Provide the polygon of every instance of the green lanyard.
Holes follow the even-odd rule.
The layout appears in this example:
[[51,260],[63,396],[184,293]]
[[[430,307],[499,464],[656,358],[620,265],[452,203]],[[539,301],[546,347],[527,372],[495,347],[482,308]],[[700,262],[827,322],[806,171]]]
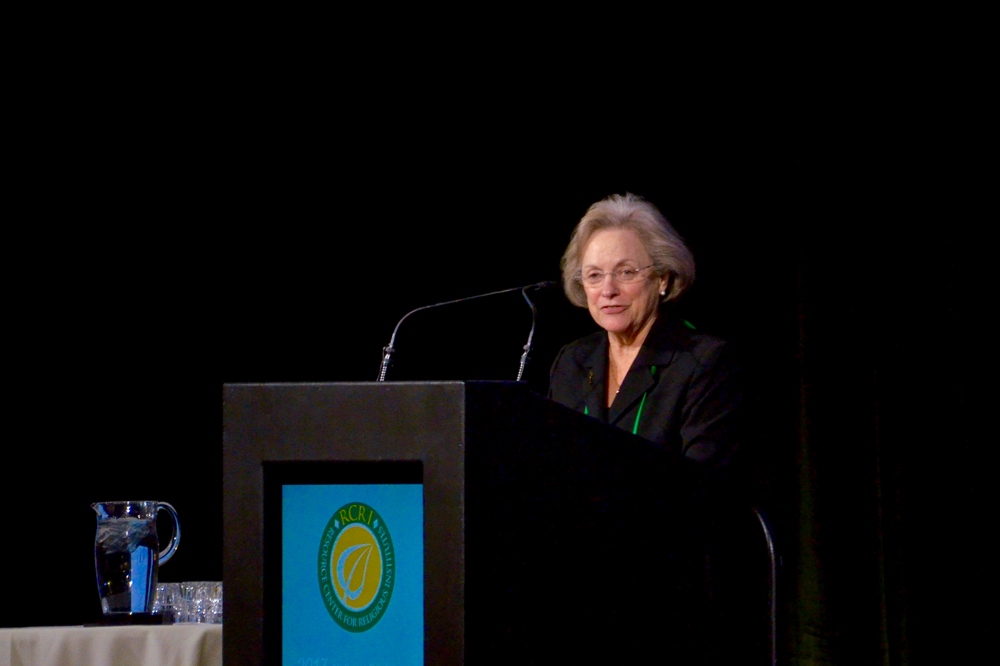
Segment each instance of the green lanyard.
[[[648,392],[649,391],[643,393],[642,399],[638,408],[636,417],[635,418],[632,433],[637,435],[641,415]],[[657,369],[655,365],[650,368],[651,376],[655,375],[656,369]],[[589,409],[585,404],[584,415],[589,415]]]

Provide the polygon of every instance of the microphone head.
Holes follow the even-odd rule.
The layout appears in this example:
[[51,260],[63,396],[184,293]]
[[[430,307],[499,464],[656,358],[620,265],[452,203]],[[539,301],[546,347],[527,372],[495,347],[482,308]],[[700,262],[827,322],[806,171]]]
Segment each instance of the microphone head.
[[546,281],[540,282],[530,286],[530,288],[539,289],[551,288],[558,287],[562,284],[558,282],[549,280],[551,281]]

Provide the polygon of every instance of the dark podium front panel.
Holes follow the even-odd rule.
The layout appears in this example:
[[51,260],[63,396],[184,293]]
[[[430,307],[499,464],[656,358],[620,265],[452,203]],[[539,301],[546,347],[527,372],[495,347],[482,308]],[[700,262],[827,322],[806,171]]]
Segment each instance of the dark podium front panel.
[[[295,597],[274,592],[290,584],[277,563],[291,560],[287,528],[296,518],[294,506],[320,512],[330,523],[314,539],[320,572],[343,581],[342,596],[362,569],[353,553],[375,552],[386,571],[404,573],[404,559],[422,564],[422,583],[407,587],[402,576],[392,595],[371,596],[365,615],[346,619],[331,598],[317,620],[334,640],[387,640],[410,592],[422,594],[423,654],[399,655],[398,663],[450,664],[627,661],[653,653],[668,657],[687,638],[700,596],[695,503],[689,467],[654,445],[534,394],[523,382],[404,382],[277,384],[229,384],[224,386],[224,533],[223,574],[226,587],[225,663],[278,663],[282,654],[282,617]],[[398,564],[395,551],[353,544],[334,563],[326,549],[350,526],[363,538],[386,542],[389,518],[364,500],[342,504],[311,494],[340,483],[367,490],[361,484],[376,483],[401,501],[417,512],[393,514],[393,534],[403,515],[422,523],[422,558],[404,548],[420,530],[401,533]],[[298,505],[275,499],[286,481]],[[314,594],[317,604],[323,595],[321,577]],[[333,664],[338,655],[314,655]],[[286,527],[284,551],[279,525]]]

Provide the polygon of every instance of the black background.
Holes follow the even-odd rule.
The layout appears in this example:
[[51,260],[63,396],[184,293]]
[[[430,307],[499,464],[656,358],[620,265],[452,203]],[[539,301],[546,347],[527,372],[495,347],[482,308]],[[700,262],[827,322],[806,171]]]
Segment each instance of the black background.
[[[981,336],[978,247],[966,201],[984,180],[963,158],[975,132],[955,120],[962,84],[889,59],[858,66],[828,54],[809,59],[765,50],[646,77],[586,68],[567,56],[506,75],[498,57],[467,72],[454,51],[387,66],[354,67],[342,49],[330,70],[296,67],[322,45],[311,41],[284,55],[221,49],[206,63],[178,68],[167,57],[145,66],[94,67],[61,58],[19,98],[16,221],[9,226],[7,322],[12,368],[2,490],[7,515],[1,547],[9,602],[0,605],[0,626],[85,623],[97,618],[91,501],[152,498],[174,503],[184,527],[180,550],[161,570],[162,580],[221,579],[221,389],[224,382],[373,381],[396,322],[414,307],[559,278],[558,262],[571,230],[589,204],[611,193],[632,191],[657,203],[694,250],[699,278],[682,303],[687,319],[738,344],[748,364],[764,487],[782,525],[800,520],[802,469],[863,486],[882,473],[890,497],[868,504],[821,484],[833,507],[823,524],[850,551],[858,515],[875,523],[887,510],[898,528],[884,555],[903,572],[890,595],[906,610],[889,631],[914,643],[931,640],[919,630],[968,617],[941,618],[939,607],[964,608],[982,566],[940,571],[923,535],[927,524],[957,519],[958,551],[976,550],[984,472],[966,465],[980,455],[985,406],[971,387],[976,352],[959,344]],[[531,324],[530,308],[517,292],[415,314],[399,328],[392,379],[513,379]],[[539,292],[535,355],[525,378],[544,393],[548,363],[560,345],[593,328],[589,318],[554,291]],[[847,653],[872,654],[878,622],[831,598],[826,630]],[[874,450],[888,470],[859,469],[853,452]],[[836,563],[846,578],[868,587],[850,554]]]
[[[789,371],[794,348],[779,349],[779,338],[794,319],[794,252],[785,187],[795,168],[790,156],[762,146],[735,148],[714,135],[682,145],[650,141],[580,163],[536,130],[527,135],[484,137],[470,144],[440,137],[409,149],[394,136],[343,137],[342,141],[258,147],[252,154],[181,159],[175,153],[82,171],[71,190],[91,203],[86,222],[54,238],[35,271],[49,287],[43,301],[26,302],[18,322],[29,368],[13,411],[33,424],[10,471],[22,484],[26,512],[15,512],[15,525],[54,520],[60,536],[45,547],[6,554],[63,572],[45,584],[66,598],[58,610],[39,606],[34,615],[7,618],[5,622],[82,622],[98,611],[93,579],[91,502],[113,499],[157,499],[173,503],[181,515],[183,534],[179,552],[160,570],[163,580],[221,579],[221,387],[224,382],[319,381],[375,381],[384,350],[401,318],[417,307],[559,278],[559,259],[573,226],[591,203],[613,192],[635,191],[656,202],[690,243],[699,262],[699,278],[687,301],[689,319],[703,327],[757,346],[758,362]],[[519,290],[412,314],[396,331],[394,363],[386,379],[514,379],[532,324],[532,311]],[[558,346],[594,328],[585,310],[570,306],[559,288],[528,292],[537,309],[532,356],[523,378],[544,394],[548,367]]]

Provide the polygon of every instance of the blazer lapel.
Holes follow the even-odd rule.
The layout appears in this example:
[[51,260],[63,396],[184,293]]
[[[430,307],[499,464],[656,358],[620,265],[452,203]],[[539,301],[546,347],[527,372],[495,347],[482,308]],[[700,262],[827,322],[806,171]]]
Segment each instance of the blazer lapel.
[[664,370],[672,361],[675,353],[676,345],[674,338],[676,323],[672,321],[668,313],[662,312],[658,318],[628,372],[617,396],[608,412],[608,423],[616,424],[627,414],[632,413],[645,394],[652,392]]
[[597,345],[584,365],[586,371],[581,389],[581,393],[589,415],[597,417],[604,418],[605,410],[604,400],[605,394],[608,352],[606,337],[601,344]]
[[608,412],[608,423],[616,424],[625,414],[630,413],[647,392],[651,392],[658,379],[659,367],[655,373],[653,369],[657,364],[653,362],[656,358],[643,358],[657,356],[644,346],[630,368],[618,393]]

